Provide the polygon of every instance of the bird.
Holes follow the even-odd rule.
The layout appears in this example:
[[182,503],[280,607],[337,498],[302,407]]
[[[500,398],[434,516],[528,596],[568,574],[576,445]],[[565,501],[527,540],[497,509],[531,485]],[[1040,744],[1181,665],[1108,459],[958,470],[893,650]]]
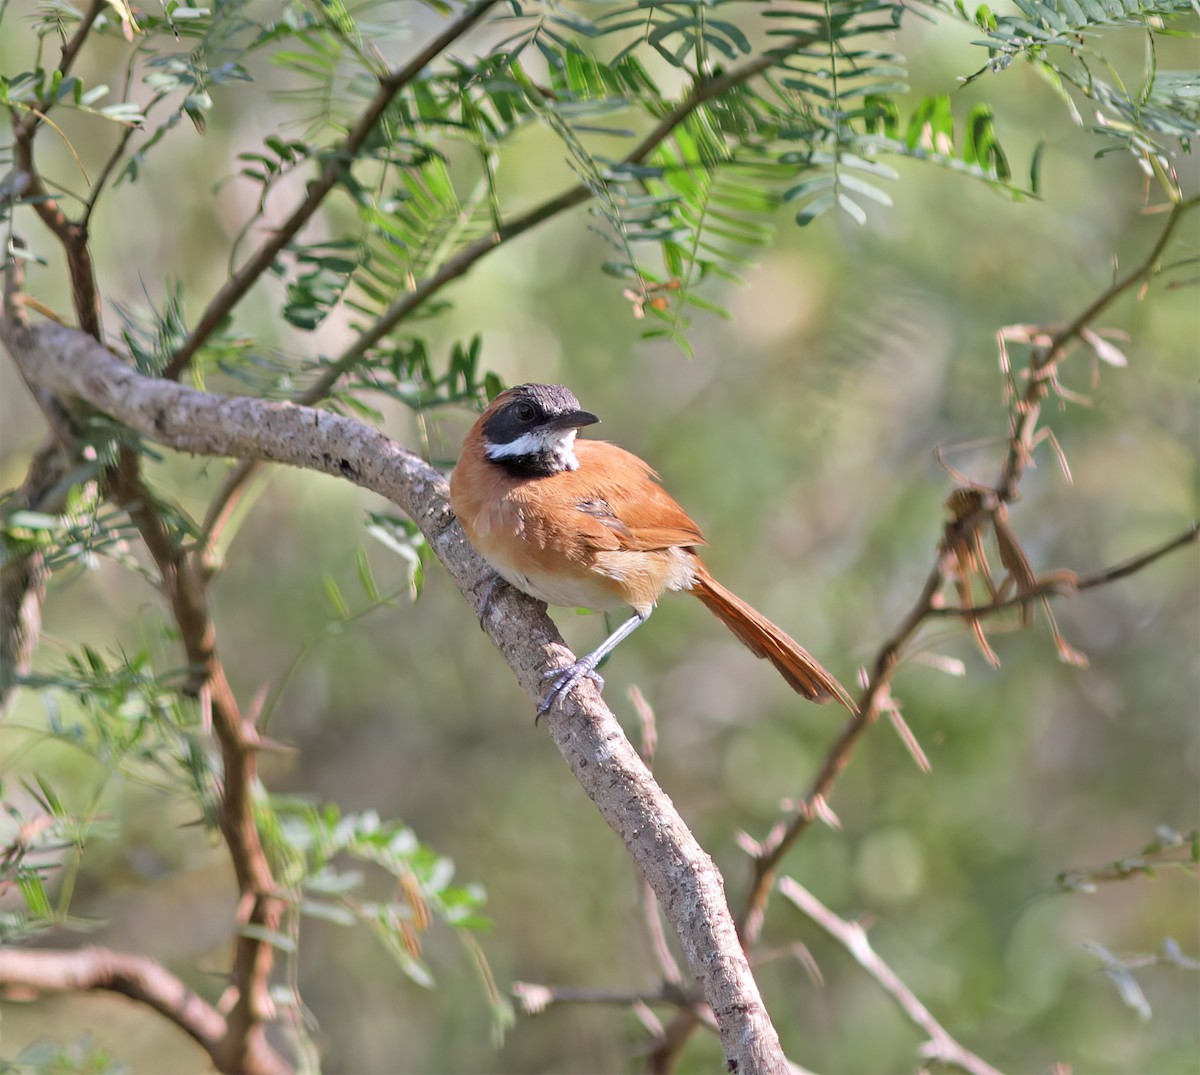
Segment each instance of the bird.
[[604,685],[596,670],[600,663],[649,617],[661,595],[672,590],[693,594],[755,655],[770,661],[796,693],[819,703],[834,699],[853,713],[856,705],[840,682],[788,634],[714,579],[697,551],[706,543],[699,527],[661,485],[656,472],[639,457],[610,442],[576,437],[579,431],[600,421],[563,385],[527,383],[498,393],[468,432],[450,482],[451,505],[469,541],[501,578],[518,589],[547,604],[607,611],[629,606],[633,615],[612,632],[598,648],[567,667],[546,673],[553,681],[538,708],[539,718],[586,676]]

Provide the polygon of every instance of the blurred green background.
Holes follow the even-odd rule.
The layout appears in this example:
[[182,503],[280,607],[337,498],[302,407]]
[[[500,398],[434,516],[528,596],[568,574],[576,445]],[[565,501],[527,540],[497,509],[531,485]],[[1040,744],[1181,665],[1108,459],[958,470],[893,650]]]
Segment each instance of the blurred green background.
[[[443,345],[482,333],[484,362],[508,380],[564,381],[605,422],[595,433],[642,454],[706,532],[713,574],[794,634],[848,684],[896,629],[931,567],[951,481],[931,456],[935,445],[976,480],[995,481],[1007,426],[994,334],[1006,324],[1065,322],[1150,249],[1163,218],[1141,214],[1144,178],[1125,155],[1092,158],[1097,145],[1023,67],[953,90],[977,64],[969,31],[914,22],[901,36],[918,95],[954,90],[955,111],[986,98],[1017,170],[1044,139],[1043,199],[1015,202],[938,168],[909,166],[865,228],[832,214],[803,231],[781,210],[775,240],[741,286],[709,290],[734,316],[697,318],[691,359],[669,344],[645,342],[619,283],[599,273],[607,250],[580,209],[501,249],[450,291],[456,307],[425,328]],[[843,917],[867,916],[876,948],[958,1040],[1006,1071],[1200,1072],[1198,975],[1175,965],[1148,966],[1136,974],[1154,1013],[1147,1022],[1123,1002],[1085,941],[1119,954],[1154,953],[1171,937],[1193,958],[1200,948],[1196,878],[1175,868],[1080,894],[1056,893],[1055,875],[1137,852],[1162,824],[1183,833],[1198,826],[1200,578],[1189,548],[1128,579],[1054,606],[1065,636],[1091,659],[1086,671],[1059,664],[1046,626],[992,637],[1003,668],[991,670],[959,630],[929,631],[925,651],[963,660],[961,679],[913,661],[900,672],[894,690],[933,767],[922,775],[886,724],[872,730],[831,799],[842,829],[813,828],[783,866]],[[267,785],[399,818],[486,889],[494,929],[481,941],[497,981],[649,988],[655,984],[631,863],[579,789],[460,596],[435,567],[417,604],[379,611],[313,649],[280,702],[269,732],[296,750],[263,759]],[[1045,410],[1073,469],[1070,485],[1044,445],[1010,519],[1037,569],[1099,570],[1179,532],[1197,513],[1199,318],[1194,290],[1154,289],[1144,301],[1126,298],[1101,323],[1127,332],[1128,369],[1094,368],[1082,353],[1064,366],[1064,380],[1093,404]],[[638,725],[626,691],[636,683],[658,713],[657,777],[724,873],[732,905],[741,904],[749,871],[735,834],[765,835],[787,797],[801,794],[840,725],[840,714],[801,703],[693,601],[671,597],[606,668],[607,699],[633,735]],[[428,938],[436,989],[415,987],[366,934],[312,921],[304,926],[300,980],[329,1072],[598,1072],[636,1070],[643,1031],[623,1009],[567,1005],[518,1022],[498,1046],[472,959],[450,934]],[[279,680],[298,651],[334,619],[321,577],[356,593],[355,550],[365,548],[380,580],[401,581],[405,565],[365,534],[366,512],[388,507],[343,482],[282,470],[259,488],[213,591],[220,648],[243,704]],[[108,302],[162,304],[166,278],[181,278],[193,319],[224,277],[230,238],[250,208],[248,183],[213,186],[284,117],[285,74],[265,67],[226,109],[219,90],[206,136],[181,125],[138,183],[111,192],[92,226],[101,287]],[[73,910],[94,929],[54,934],[52,944],[102,943],[155,955],[208,997],[219,995],[233,925],[234,887],[226,857],[183,808],[144,788],[110,779],[100,793],[109,836],[88,849]],[[809,946],[825,980],[815,985],[791,957],[764,962],[757,974],[789,1057],[820,1072],[913,1071],[919,1035],[845,952],[776,896],[763,947]],[[158,1017],[116,997],[79,997],[3,1006],[3,1058],[42,1038],[89,1039],[138,1072],[206,1070],[206,1057]],[[138,575],[109,563],[51,585],[40,664],[51,665],[84,640],[105,649],[151,647],[162,668],[176,665],[157,593]],[[79,751],[45,738],[42,701],[27,691],[0,730],[6,795],[36,768],[85,808],[104,777]],[[500,173],[507,205],[526,206],[572,182],[558,142],[530,131]],[[0,365],[1,487],[18,485],[44,425],[9,362]],[[238,324],[290,351],[334,353],[347,341],[344,322],[304,337],[275,322],[275,301],[245,303]],[[152,472],[159,486],[199,513],[226,469],[221,462],[169,457]],[[439,411],[427,424],[433,457],[451,461],[472,415]],[[104,152],[112,131],[65,113],[59,121],[87,161]],[[54,307],[70,309],[60,264],[30,268],[29,291]],[[555,612],[570,644],[589,649],[602,637],[602,619]],[[697,1035],[682,1070],[715,1071],[722,1059],[715,1037]],[[0,50],[3,71],[28,67],[28,45],[9,18]],[[70,174],[61,144],[39,141],[47,173]],[[410,414],[389,410],[388,432],[417,445]],[[1193,215],[1173,253],[1194,258],[1200,235]],[[82,62],[89,81],[101,78],[107,45]],[[1140,65],[1140,41],[1114,42],[1115,56]],[[414,47],[438,22],[412,11]],[[1195,63],[1185,41],[1162,67]],[[338,234],[340,206],[313,227]]]

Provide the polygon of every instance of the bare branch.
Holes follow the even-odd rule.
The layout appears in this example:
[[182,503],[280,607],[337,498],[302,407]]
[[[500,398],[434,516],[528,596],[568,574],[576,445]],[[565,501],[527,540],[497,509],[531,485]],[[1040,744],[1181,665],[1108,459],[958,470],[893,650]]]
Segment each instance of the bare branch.
[[894,635],[885,644],[878,655],[867,686],[859,700],[859,712],[850,717],[829,749],[816,776],[788,819],[778,822],[763,842],[753,862],[753,875],[745,906],[738,919],[739,929],[747,944],[757,940],[777,868],[782,859],[813,822],[818,819],[834,783],[849,761],[860,739],[885,711],[889,696],[888,689],[906,644],[919,630],[944,579],[942,558],[938,560],[916,601]]
[[1145,281],[1157,271],[1161,257],[1178,224],[1187,213],[1200,204],[1200,196],[1176,203],[1170,210],[1167,220],[1150,252],[1140,264],[1105,290],[1069,323],[1052,334],[1047,346],[1031,360],[1031,374],[1021,401],[1014,411],[1010,439],[1010,448],[995,492],[1003,504],[1015,499],[1018,484],[1032,455],[1033,439],[1040,414],[1040,404],[1050,389],[1050,375],[1066,354],[1068,346],[1077,339],[1090,324],[1119,298]]
[[[757,939],[779,862],[818,816],[839,774],[845,768],[864,733],[887,709],[891,681],[909,643],[928,619],[941,614],[936,607],[938,593],[952,576],[955,549],[968,545],[1006,502],[1014,498],[1024,469],[1047,381],[1032,375],[1024,396],[1015,406],[1008,451],[996,490],[981,498],[976,509],[964,512],[946,523],[938,556],[914,604],[898,628],[879,651],[859,702],[859,713],[849,718],[827,751],[817,775],[788,818],[780,820],[764,840],[754,861],[750,888],[745,905],[738,918],[739,931],[747,945]],[[1200,197],[1175,205],[1150,252],[1140,265],[1114,284],[1053,337],[1043,356],[1034,356],[1035,369],[1045,370],[1061,360],[1066,345],[1121,295],[1151,275],[1183,215],[1200,203]],[[1136,564],[1117,567],[1119,578],[1140,566]],[[1181,545],[1192,537],[1190,533],[1177,541]]]
[[[169,381],[143,377],[83,334],[53,323],[26,329],[7,320],[0,324],[0,336],[26,376],[58,395],[77,398],[148,437],[180,451],[287,463],[345,478],[384,496],[414,518],[456,585],[469,600],[523,688],[534,700],[543,697],[547,665],[564,666],[574,660],[541,605],[506,586],[485,601],[486,586],[494,574],[466,541],[450,510],[445,478],[417,456],[359,421],[291,404],[205,394]],[[546,723],[560,753],[656,893],[706,1002],[714,1011],[729,1066],[743,1075],[786,1072],[787,1066],[726,904],[722,876],[649,772],[593,686],[585,685],[552,710]],[[213,683],[214,702],[228,687],[221,679]]]
[[[93,946],[72,951],[8,948],[0,949],[0,989],[32,990],[38,993],[66,993],[108,991],[124,995],[157,1011],[193,1038],[219,1066],[227,1031],[226,1020],[217,1010],[157,962],[146,957]],[[288,1071],[288,1064],[263,1040],[238,1070],[248,1075],[276,1075]]]
[[305,198],[289,217],[227,281],[208,305],[196,326],[164,369],[163,377],[177,379],[203,344],[273,262],[275,258],[310,219],[336,184],[341,171],[360,149],[396,95],[453,42],[470,30],[498,0],[476,0],[403,67],[381,79],[376,94],[343,141],[331,155],[320,176],[308,186]]
[[1145,568],[1170,553],[1200,539],[1200,522],[1194,522],[1180,534],[1148,551],[1112,567],[1084,576],[1076,576],[1072,573],[1059,573],[1028,590],[1008,599],[979,606],[942,606],[931,608],[927,615],[939,617],[969,616],[973,618],[985,617],[1006,610],[1022,606],[1045,597],[1070,597],[1079,592],[1103,586],[1127,577]]
[[781,893],[843,946],[855,959],[897,1003],[908,1019],[930,1036],[921,1050],[924,1057],[957,1067],[974,1075],[1001,1075],[998,1070],[959,1044],[941,1025],[899,977],[872,948],[865,930],[859,923],[846,921],[827,908],[803,886],[790,877],[780,878],[778,887]]
[[695,1002],[676,986],[664,983],[656,991],[549,986],[518,981],[512,984],[512,992],[519,1002],[525,1015],[537,1015],[556,1004],[595,1004],[629,1006],[637,1004],[656,1004],[689,1005]]

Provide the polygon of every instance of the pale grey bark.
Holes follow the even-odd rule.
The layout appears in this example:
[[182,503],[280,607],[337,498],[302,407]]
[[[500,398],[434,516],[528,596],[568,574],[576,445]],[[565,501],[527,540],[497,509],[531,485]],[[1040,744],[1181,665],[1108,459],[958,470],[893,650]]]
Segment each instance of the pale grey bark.
[[[450,510],[446,480],[437,470],[375,429],[356,420],[289,403],[216,395],[141,375],[83,333],[52,323],[27,329],[8,320],[0,324],[0,335],[29,383],[69,401],[81,401],[163,445],[185,453],[283,463],[345,478],[386,498],[415,520],[458,588],[483,619],[483,625],[526,692],[536,701],[543,696],[547,666],[564,666],[574,660],[542,606],[508,587],[499,587],[484,608],[491,571],[467,543]],[[548,730],[578,781],[621,839],[658,898],[676,934],[701,994],[716,1016],[729,1069],[742,1074],[787,1072],[788,1066],[744,954],[726,902],[722,877],[639,757],[594,687],[586,681],[547,716]]]

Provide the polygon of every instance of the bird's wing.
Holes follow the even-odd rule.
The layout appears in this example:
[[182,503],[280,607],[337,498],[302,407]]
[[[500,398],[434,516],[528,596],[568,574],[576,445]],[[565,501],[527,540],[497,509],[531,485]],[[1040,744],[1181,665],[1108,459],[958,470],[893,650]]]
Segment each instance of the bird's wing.
[[705,544],[701,530],[659,483],[655,472],[638,457],[608,442],[587,440],[575,444],[581,469],[567,472],[555,478],[573,479],[570,490],[574,508],[584,517],[583,527],[599,548],[643,551]]

